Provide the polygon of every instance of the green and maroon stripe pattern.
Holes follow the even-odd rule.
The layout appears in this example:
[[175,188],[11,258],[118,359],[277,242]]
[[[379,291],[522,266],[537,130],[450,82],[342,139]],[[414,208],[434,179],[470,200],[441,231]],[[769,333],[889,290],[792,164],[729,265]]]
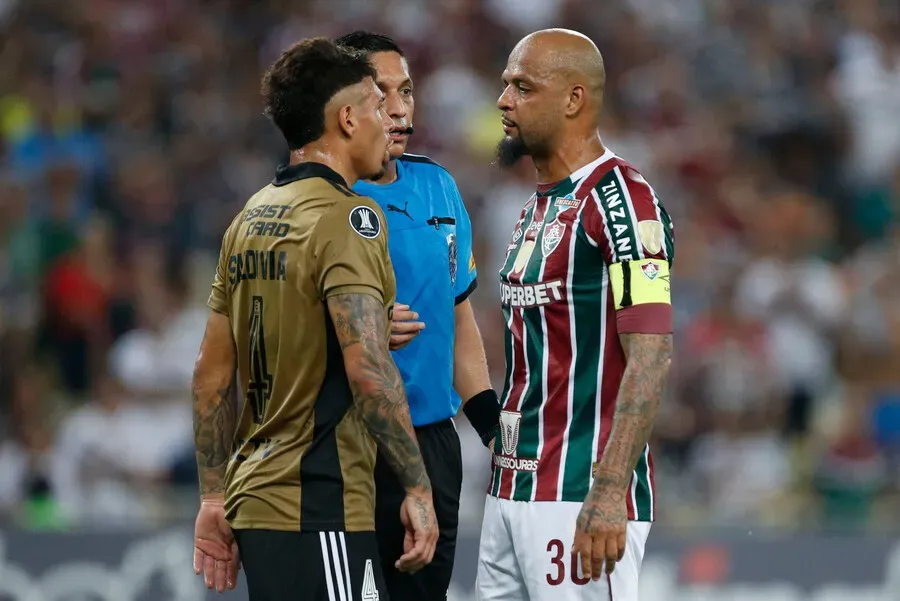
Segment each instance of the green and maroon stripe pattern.
[[[507,258],[500,270],[505,324],[506,382],[502,398],[503,410],[521,412],[515,457],[538,460],[536,470],[511,468],[522,463],[496,464],[488,493],[501,498],[524,501],[582,501],[588,492],[593,464],[600,459],[609,435],[626,360],[618,338],[607,264],[629,256],[643,257],[636,225],[638,220],[657,219],[666,225],[666,248],[660,253],[671,259],[670,221],[646,182],[632,180],[631,167],[610,153],[528,202],[515,228],[523,233],[513,237]],[[648,448],[636,465],[628,501],[629,519],[649,521],[655,518],[652,461]],[[535,247],[524,269],[514,273],[514,266],[522,245],[531,240]],[[545,294],[538,288],[550,286],[558,295]],[[502,454],[501,440],[496,441],[495,454]]]

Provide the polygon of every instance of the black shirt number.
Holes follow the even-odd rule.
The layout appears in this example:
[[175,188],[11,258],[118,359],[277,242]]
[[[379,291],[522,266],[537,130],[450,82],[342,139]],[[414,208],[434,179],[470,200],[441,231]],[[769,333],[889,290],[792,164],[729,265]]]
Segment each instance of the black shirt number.
[[252,301],[252,309],[250,323],[250,380],[247,393],[248,401],[252,407],[254,423],[262,424],[266,410],[272,391],[273,377],[268,370],[264,333],[263,317],[264,313],[262,296],[253,296]]

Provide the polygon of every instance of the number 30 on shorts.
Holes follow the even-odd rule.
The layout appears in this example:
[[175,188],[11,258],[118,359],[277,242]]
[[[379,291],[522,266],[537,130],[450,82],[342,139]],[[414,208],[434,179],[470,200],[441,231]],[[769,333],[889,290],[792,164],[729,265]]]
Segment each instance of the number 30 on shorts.
[[[551,554],[550,560],[551,564],[550,571],[546,574],[547,583],[552,586],[557,586],[563,583],[566,577],[567,570],[564,560],[566,554],[565,549],[566,548],[562,541],[558,539],[553,539],[548,542],[546,550]],[[586,585],[590,581],[590,577],[579,576],[578,559],[576,551],[572,550],[570,553],[569,562],[570,566],[569,573],[570,578],[573,583],[580,586]]]

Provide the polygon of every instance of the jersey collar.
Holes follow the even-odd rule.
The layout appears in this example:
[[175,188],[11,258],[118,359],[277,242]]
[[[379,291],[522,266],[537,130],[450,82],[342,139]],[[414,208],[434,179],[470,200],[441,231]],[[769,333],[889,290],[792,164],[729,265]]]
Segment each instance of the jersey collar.
[[575,170],[569,177],[557,182],[546,184],[537,184],[537,192],[539,196],[548,196],[559,186],[565,182],[578,182],[591,173],[598,167],[605,162],[616,157],[615,153],[607,148],[602,155],[585,165]]
[[281,186],[304,179],[313,178],[323,178],[346,188],[347,184],[341,175],[329,167],[321,163],[313,162],[305,162],[292,165],[281,165],[277,167],[275,177],[271,183],[276,186]]

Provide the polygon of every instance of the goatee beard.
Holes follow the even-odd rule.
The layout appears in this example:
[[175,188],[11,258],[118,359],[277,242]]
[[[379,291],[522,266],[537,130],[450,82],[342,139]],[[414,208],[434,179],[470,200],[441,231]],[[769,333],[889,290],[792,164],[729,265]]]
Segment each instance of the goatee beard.
[[520,136],[513,137],[511,136],[506,136],[498,143],[497,150],[497,159],[498,163],[501,168],[508,168],[513,166],[524,156],[530,154],[527,147]]

